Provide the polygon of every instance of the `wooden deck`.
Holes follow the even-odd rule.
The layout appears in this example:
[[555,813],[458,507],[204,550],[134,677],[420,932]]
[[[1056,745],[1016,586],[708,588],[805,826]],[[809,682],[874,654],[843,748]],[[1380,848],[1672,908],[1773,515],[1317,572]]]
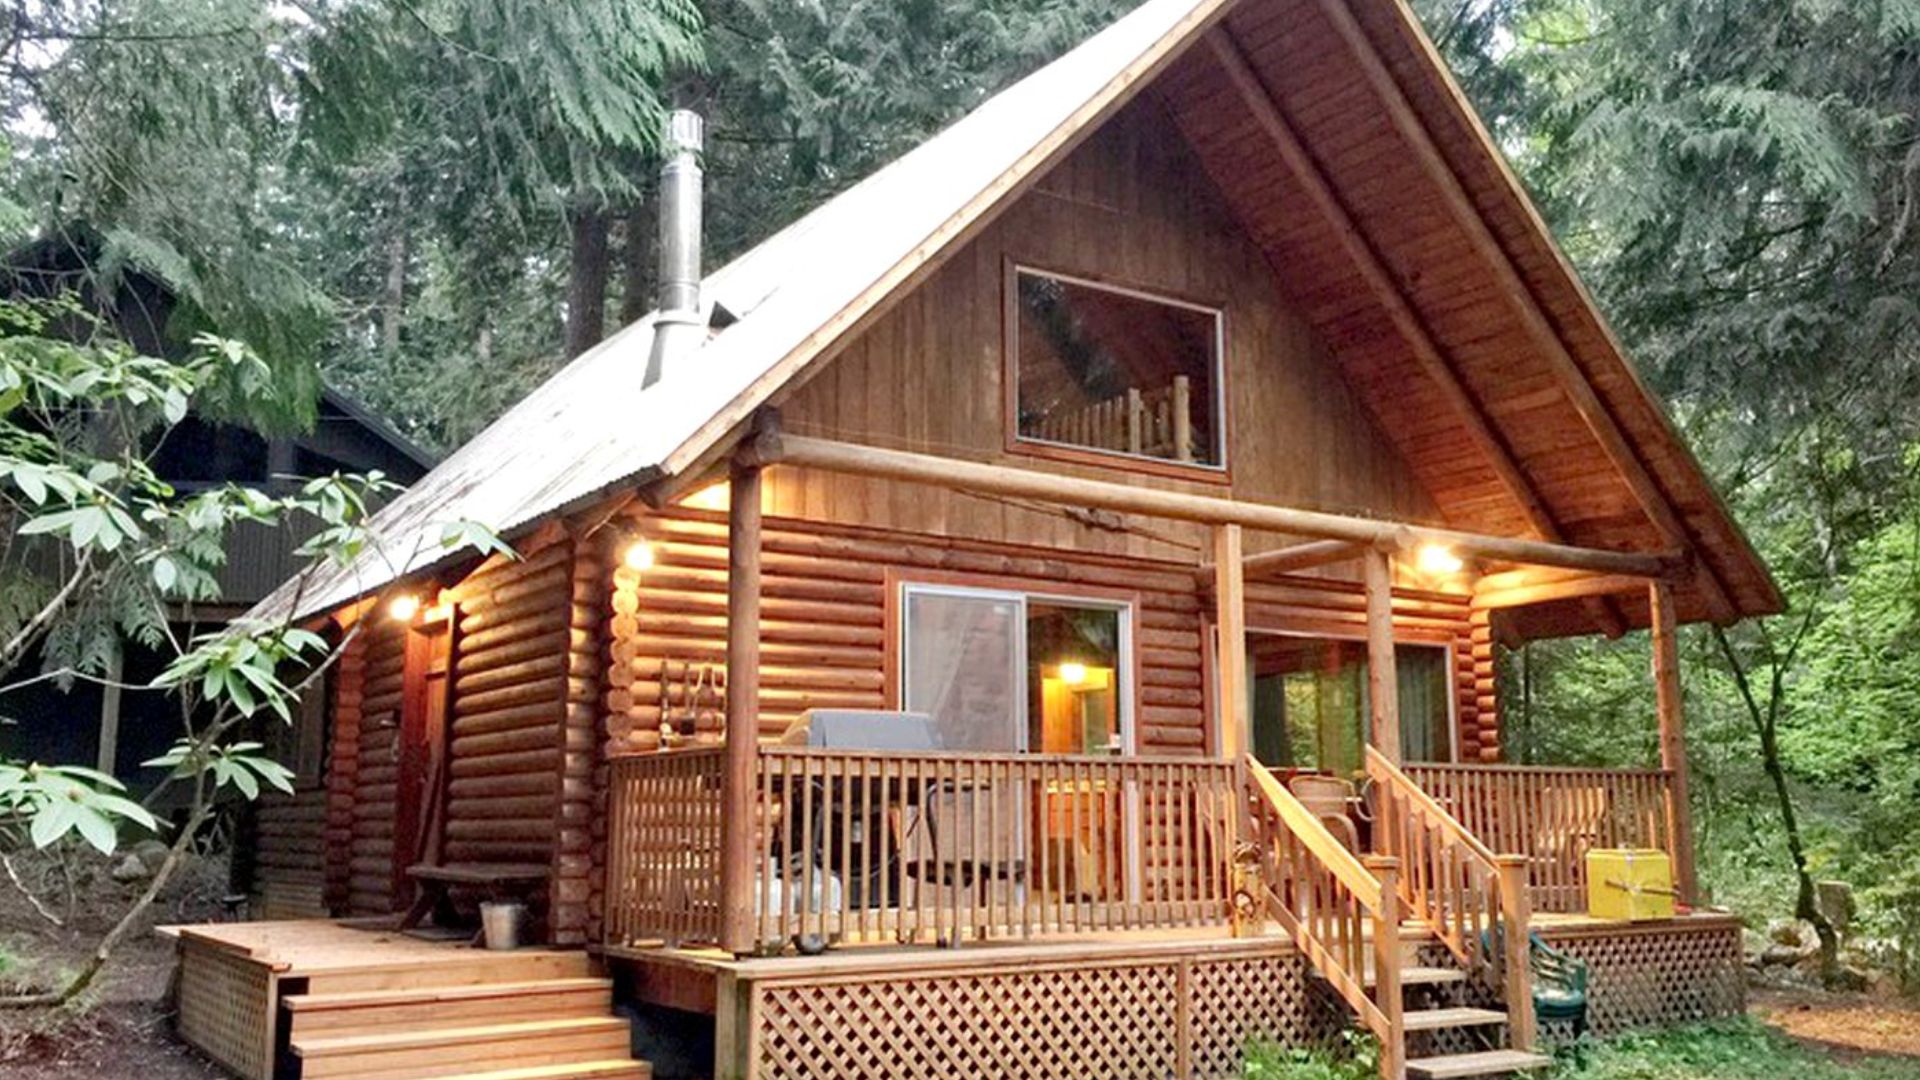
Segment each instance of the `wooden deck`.
[[[1276,924],[1260,935],[1235,938],[1219,928],[1184,928],[969,942],[954,948],[873,944],[838,946],[821,955],[739,958],[712,947],[608,947],[603,954],[611,967],[625,971],[636,1001],[715,1016],[720,1074],[769,1080],[807,1075],[1239,1076],[1240,1055],[1252,1038],[1301,1046],[1349,1025],[1351,1016]],[[1738,1013],[1744,1004],[1739,922],[1730,914],[1702,911],[1656,922],[1626,923],[1574,913],[1541,913],[1533,926],[1543,937],[1591,965],[1590,1027],[1599,1034]],[[1404,982],[1432,1002],[1475,1017],[1497,1002],[1487,986],[1459,969],[1431,928],[1413,921],[1401,926]],[[1477,1048],[1438,1033],[1410,1032],[1418,1050],[1432,1055]],[[1550,1041],[1571,1034],[1548,1026],[1541,1034]]]
[[252,1080],[292,1077],[487,1076],[511,1068],[515,1077],[599,1077],[644,1080],[649,1070],[628,1056],[628,1026],[611,1015],[611,987],[585,952],[542,949],[490,952],[459,943],[424,940],[364,921],[297,920],[162,928],[180,944],[180,1036],[235,1073]]

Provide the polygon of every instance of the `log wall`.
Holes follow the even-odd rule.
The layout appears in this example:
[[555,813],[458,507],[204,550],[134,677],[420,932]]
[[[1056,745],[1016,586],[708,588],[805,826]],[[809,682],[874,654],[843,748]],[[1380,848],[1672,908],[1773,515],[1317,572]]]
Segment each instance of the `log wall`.
[[405,627],[391,620],[376,617],[364,629],[365,654],[359,722],[356,726],[347,867],[347,908],[355,916],[391,912],[395,905],[393,857],[397,764],[405,666]]
[[[1139,559],[774,517],[764,522],[760,737],[774,740],[807,708],[891,708],[888,591],[902,580],[961,581],[1034,592],[1124,594],[1134,597],[1137,686],[1134,715],[1139,753],[1200,755],[1207,752],[1208,672],[1202,646],[1210,632],[1211,599],[1194,574],[1195,563]],[[698,740],[717,743],[722,733],[728,560],[724,514],[680,508],[621,520],[613,545],[641,539],[653,546],[655,566],[640,573],[621,565],[610,548],[611,613],[604,636],[606,664],[604,755],[647,753],[660,748],[662,715],[691,719]],[[1364,596],[1354,583],[1301,578],[1248,585],[1249,624],[1262,630],[1359,638],[1364,634]],[[1396,619],[1402,639],[1443,645],[1470,659],[1467,596],[1408,589],[1396,592]],[[1480,753],[1471,684],[1460,682],[1458,708],[1462,755],[1478,761]],[[605,866],[605,767],[596,772],[593,851],[596,874]],[[602,898],[596,880],[589,899],[596,933]]]
[[290,796],[275,792],[264,794],[254,806],[254,860],[250,887],[252,915],[257,918],[276,919],[321,917],[327,913],[325,859],[329,805],[329,790],[319,787],[305,787]]
[[350,868],[353,820],[357,789],[359,738],[363,711],[366,638],[356,633],[347,643],[338,660],[332,699],[333,719],[326,777],[325,871],[323,900],[328,912],[343,912],[350,908]]

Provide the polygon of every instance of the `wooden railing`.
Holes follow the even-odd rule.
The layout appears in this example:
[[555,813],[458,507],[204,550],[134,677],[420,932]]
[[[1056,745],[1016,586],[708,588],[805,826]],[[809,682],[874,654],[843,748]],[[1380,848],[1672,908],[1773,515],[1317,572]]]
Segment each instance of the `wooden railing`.
[[755,800],[756,938],[765,948],[796,942],[807,948],[834,942],[951,942],[1079,932],[1225,924],[1231,920],[1231,864],[1237,783],[1234,763],[1185,758],[1076,756],[1008,753],[895,753],[771,746],[760,749]]
[[1425,922],[1455,957],[1472,970],[1488,969],[1497,955],[1502,969],[1486,972],[1489,983],[1501,987],[1508,1007],[1512,1046],[1529,1050],[1533,1042],[1532,988],[1529,962],[1531,909],[1525,856],[1496,854],[1383,754],[1369,745],[1367,752],[1367,775],[1373,786],[1373,839],[1376,850],[1399,860],[1398,891],[1406,915]]
[[1031,434],[1036,438],[1078,446],[1109,450],[1181,461],[1194,461],[1195,433],[1192,421],[1191,382],[1187,375],[1176,376],[1170,385],[1148,392],[1130,388],[1126,393],[1076,409],[1052,412],[1039,419]]
[[1674,842],[1689,842],[1690,838],[1674,836],[1671,775],[1663,770],[1618,770],[1420,763],[1406,765],[1405,773],[1488,849],[1525,855],[1535,910],[1578,913],[1587,909],[1586,852],[1598,848],[1640,847],[1675,852]]
[[613,758],[610,763],[608,858],[606,886],[606,942],[624,947],[647,941],[671,943],[716,941],[720,931],[719,884],[721,816],[720,789],[724,751],[717,747]]
[[1381,856],[1363,863],[1261,765],[1249,756],[1243,765],[1249,788],[1249,829],[1258,850],[1268,894],[1268,914],[1278,922],[1317,971],[1381,1042],[1382,1076],[1404,1076],[1405,1051],[1400,970],[1398,860]]

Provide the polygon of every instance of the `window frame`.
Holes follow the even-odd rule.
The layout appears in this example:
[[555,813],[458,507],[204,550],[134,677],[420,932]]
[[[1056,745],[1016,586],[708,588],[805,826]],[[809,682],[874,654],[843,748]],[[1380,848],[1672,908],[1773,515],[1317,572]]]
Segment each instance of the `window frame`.
[[[1366,642],[1365,635],[1277,628],[1263,625],[1247,625],[1247,636],[1264,635],[1353,644]],[[1460,702],[1457,687],[1449,683],[1450,692],[1445,695],[1447,739],[1450,761],[1441,764],[1461,764]],[[1202,677],[1208,688],[1208,705],[1218,717],[1222,704],[1218,682],[1220,638],[1217,628],[1209,619],[1207,637],[1212,642],[1206,657],[1210,670]],[[1456,645],[1428,637],[1411,637],[1395,634],[1394,641],[1395,649],[1416,647],[1433,649],[1443,654],[1443,670],[1451,671]],[[1242,745],[1250,751],[1253,745],[1253,715],[1249,709]],[[1364,744],[1367,718],[1362,715]],[[1251,694],[1252,676],[1249,672],[1248,689]],[[1404,735],[1405,716],[1401,720]]]
[[[1091,588],[1030,588],[1026,582],[983,575],[931,571],[905,572],[889,567],[886,582],[884,689],[888,709],[904,708],[906,683],[907,597],[910,592],[1018,600],[1024,613],[1030,601],[1113,610],[1120,614],[1120,632],[1117,650],[1124,670],[1117,677],[1120,758],[1139,755],[1138,709],[1140,690],[1140,664],[1138,622],[1141,606],[1139,594],[1118,590]],[[1022,746],[1020,753],[1033,753],[1027,701],[1030,688],[1022,687],[1018,730]],[[1027,665],[1025,636],[1019,643],[1023,671]]]
[[[1008,256],[1003,262],[1002,322],[1003,447],[1008,453],[1112,469],[1120,469],[1217,484],[1231,484],[1230,438],[1231,424],[1227,386],[1228,315],[1225,305],[1177,295],[1169,291],[1091,275],[1058,270]],[[1209,405],[1215,422],[1212,426],[1216,462],[1183,462],[1120,450],[1107,450],[1032,437],[1020,432],[1019,345],[1019,280],[1022,273],[1049,278],[1080,287],[1103,291],[1210,315],[1214,321],[1214,368]]]

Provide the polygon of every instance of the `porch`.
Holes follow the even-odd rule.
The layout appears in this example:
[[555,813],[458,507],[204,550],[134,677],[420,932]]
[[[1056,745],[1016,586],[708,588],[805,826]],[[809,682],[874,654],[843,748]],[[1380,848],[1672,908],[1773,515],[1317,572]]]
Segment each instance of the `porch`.
[[[1693,971],[1720,1010],[1739,1000],[1737,929],[1724,915],[1696,914],[1675,641],[1677,580],[1712,597],[1679,552],[1632,553],[1471,534],[1077,479],[781,434],[769,418],[735,450],[728,478],[724,725],[704,746],[611,758],[603,908],[606,953],[642,966],[709,970],[724,1064],[742,1075],[780,1075],[781,1061],[763,1052],[764,1001],[751,986],[808,987],[871,1024],[883,971],[901,965],[991,981],[1000,962],[1035,963],[1074,983],[1077,948],[1139,958],[1163,951],[1177,974],[1182,950],[1239,949],[1300,965],[1318,1003],[1297,1002],[1290,1023],[1324,1014],[1356,1021],[1381,1040],[1384,1076],[1490,1074],[1537,1065],[1534,972],[1540,939],[1685,941],[1703,958],[1664,969],[1651,952],[1609,976],[1616,995],[1638,982],[1649,1019],[1686,1012],[1688,992],[1646,988],[1661,970]],[[1210,609],[1203,623],[1205,741],[1196,754],[1084,753],[865,750],[770,743],[760,717],[761,473],[796,467],[1197,523],[1210,528],[1212,558],[1195,573]],[[1652,627],[1662,759],[1658,768],[1527,770],[1477,762],[1403,762],[1395,647],[1411,624],[1396,599],[1416,549],[1479,561],[1470,687],[1492,701],[1491,611],[1570,603],[1616,631],[1632,602]],[[1369,829],[1346,836],[1256,759],[1248,643],[1250,579],[1358,562],[1362,580],[1355,636],[1366,662],[1361,800]],[[1586,918],[1586,852],[1604,848],[1659,848],[1672,858],[1680,916],[1657,924],[1612,926]],[[1247,529],[1313,539],[1249,556],[1242,545]],[[972,1001],[979,1029],[961,1041],[994,1045],[992,1008]],[[1197,1075],[1188,1034],[1163,1043],[1182,1050],[1177,1075]],[[1478,988],[1473,1000],[1428,994],[1433,982]],[[1185,999],[1168,1022],[1190,1023],[1199,1003]],[[992,960],[987,950],[1037,949]],[[859,1069],[899,1068],[880,1058]]]

